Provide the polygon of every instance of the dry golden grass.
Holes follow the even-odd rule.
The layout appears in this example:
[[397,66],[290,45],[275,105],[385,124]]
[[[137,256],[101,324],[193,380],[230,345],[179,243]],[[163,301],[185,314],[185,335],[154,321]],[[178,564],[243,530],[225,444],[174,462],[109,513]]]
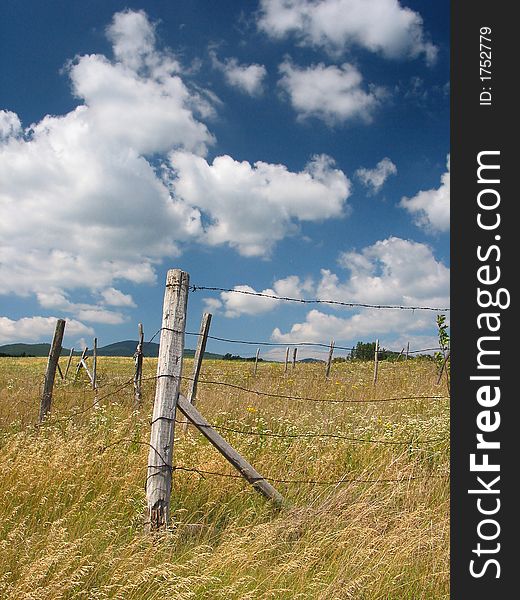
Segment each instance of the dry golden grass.
[[[132,386],[122,387],[132,377],[133,361],[127,358],[101,358],[99,368],[102,400],[99,408],[92,408],[93,392],[85,382],[56,384],[52,415],[43,428],[35,428],[45,359],[0,359],[0,598],[19,599],[213,599],[426,600],[449,598],[449,440],[449,402],[445,399],[362,404],[333,404],[260,397],[221,386],[200,385],[198,406],[209,421],[225,427],[258,432],[254,437],[226,431],[222,433],[263,475],[286,480],[347,481],[334,485],[275,483],[288,502],[278,510],[242,480],[178,471],[174,475],[171,530],[156,536],[145,535],[142,528],[150,415],[154,390],[155,360],[145,359],[144,405],[140,413],[133,412]],[[284,377],[281,364],[261,364],[256,379],[250,363],[206,361],[201,377],[275,393],[322,398],[360,399],[446,394],[445,385],[437,386],[434,364],[412,359],[406,363],[380,363],[379,382],[373,389],[371,363],[335,363],[330,380],[325,382],[322,365],[301,365]],[[174,452],[174,464],[231,474],[233,468],[191,427],[185,436],[178,435]],[[335,433],[371,440],[403,441],[403,445],[354,442],[328,438],[269,437],[270,432],[288,434],[308,432]],[[354,483],[350,480],[397,479],[401,482]],[[185,373],[191,373],[191,361],[185,361]],[[423,440],[441,440],[421,445]]]

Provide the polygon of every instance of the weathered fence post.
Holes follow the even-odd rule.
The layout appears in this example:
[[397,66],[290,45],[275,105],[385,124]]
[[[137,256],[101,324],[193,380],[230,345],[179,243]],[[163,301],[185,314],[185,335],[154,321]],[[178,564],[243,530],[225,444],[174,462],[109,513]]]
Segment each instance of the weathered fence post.
[[74,379],[76,380],[79,373],[79,372],[84,365],[88,350],[88,347],[85,347],[80,358],[80,360],[77,366]]
[[134,403],[137,410],[140,407],[142,399],[142,377],[143,355],[144,332],[142,323],[138,323],[138,342],[135,354],[134,355],[135,364],[134,383]]
[[377,382],[378,374],[378,365],[379,345],[379,340],[376,340],[375,344],[374,361],[374,373],[373,382],[374,386]]
[[398,362],[400,360],[404,353],[405,349],[404,347],[403,347],[398,356],[396,362]]
[[437,381],[437,385],[439,385],[441,381],[442,376],[445,369],[448,361],[450,357],[450,351],[448,351],[443,360],[439,373]]
[[[194,360],[192,376],[188,392],[187,399],[191,404],[195,405],[198,379],[207,342],[212,316],[210,313],[204,313],[201,322],[197,344],[196,350],[194,356]],[[184,418],[183,425],[183,432],[186,432],[188,427],[188,420]]]
[[331,339],[330,347],[329,352],[326,369],[326,378],[328,378],[330,374],[332,360],[333,356],[334,346],[334,339]]
[[50,348],[45,376],[44,387],[40,405],[39,422],[41,423],[51,408],[53,387],[55,378],[56,370],[61,352],[65,325],[65,320],[61,319],[58,319],[56,325],[54,334]]
[[64,380],[66,380],[67,376],[70,366],[73,355],[74,349],[74,347],[72,347],[70,351],[66,368],[64,375]]
[[410,345],[408,341],[407,344],[405,360],[408,360],[409,356],[409,347]]
[[296,346],[293,350],[292,366],[293,370],[294,370],[296,366],[297,348]]
[[287,373],[288,367],[289,351],[289,347],[287,347],[286,350],[285,358],[284,373]]
[[258,363],[260,348],[257,348],[255,359],[254,368],[254,376],[256,376],[257,372]]
[[151,428],[146,489],[148,514],[147,519],[150,530],[157,530],[168,526],[170,512],[170,501],[172,478],[172,464],[176,410],[179,393],[183,354],[189,279],[189,274],[178,269],[171,269],[167,273],[157,371],[157,382]]
[[92,377],[92,389],[96,391],[97,391],[97,338],[94,338],[93,347],[93,356]]

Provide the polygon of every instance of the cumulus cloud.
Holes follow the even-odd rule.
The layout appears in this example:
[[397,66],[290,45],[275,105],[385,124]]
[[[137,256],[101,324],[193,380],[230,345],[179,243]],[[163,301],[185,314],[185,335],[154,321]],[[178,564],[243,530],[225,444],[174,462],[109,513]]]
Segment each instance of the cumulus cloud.
[[359,168],[355,173],[358,179],[369,189],[372,194],[377,194],[381,189],[388,177],[397,173],[396,165],[387,157],[384,157],[373,169]]
[[[225,316],[230,318],[237,317],[241,315],[256,315],[271,311],[275,307],[279,305],[280,301],[275,299],[239,293],[229,292],[221,292],[221,303],[225,308]],[[257,291],[249,285],[236,285],[233,289],[239,291],[248,292],[253,294]],[[276,295],[275,290],[268,288],[260,292],[267,295]]]
[[261,0],[257,27],[273,39],[282,39],[292,34],[304,45],[320,47],[335,55],[343,53],[352,46],[357,46],[379,54],[389,59],[408,59],[423,56],[428,64],[434,63],[437,55],[437,49],[429,40],[423,29],[423,18],[416,12],[399,4],[398,0]]
[[[242,315],[260,315],[271,311],[280,306],[282,301],[277,299],[253,295],[259,293],[252,287],[248,285],[234,285],[234,292],[220,292],[220,299],[208,298],[204,300],[208,310],[218,311],[222,310],[227,318],[233,318]],[[292,275],[275,281],[272,288],[268,288],[259,292],[268,296],[303,298],[313,289],[313,284],[310,278],[302,280],[297,276]]]
[[[0,343],[4,344],[18,342],[30,342],[49,341],[55,329],[57,317],[48,317],[35,316],[31,317],[27,317],[16,320],[12,320],[6,317],[0,317]],[[79,336],[94,336],[94,330],[80,322],[75,320],[66,320],[65,337],[72,338]]]
[[10,111],[0,110],[0,142],[4,141],[11,137],[19,136],[22,132],[21,122],[16,114]]
[[129,307],[135,307],[136,305],[131,295],[125,294],[119,290],[112,287],[102,290],[101,295],[105,304],[112,306]]
[[366,91],[362,86],[362,75],[353,65],[346,63],[338,67],[334,65],[327,66],[322,63],[305,68],[300,68],[287,60],[280,65],[279,69],[282,76],[278,84],[287,94],[291,103],[299,118],[303,119],[314,117],[322,120],[331,125],[356,119],[371,123],[373,113],[380,103],[384,95],[383,89],[372,86]]
[[147,157],[176,148],[203,153],[214,138],[196,115],[209,115],[208,101],[187,87],[177,72],[178,64],[169,54],[156,49],[154,27],[142,12],[126,11],[115,15],[106,33],[113,44],[114,59],[95,54],[76,57],[67,67],[74,94],[82,103],[64,116],[47,116],[21,134],[18,116],[4,111],[0,120],[3,137],[0,146],[0,277],[2,293],[27,294],[52,289],[59,290],[85,288],[98,292],[111,287],[115,279],[142,283],[155,281],[154,264],[166,256],[179,254],[178,244],[200,230],[200,213],[179,199],[174,199]]
[[404,314],[400,311],[385,311],[373,309],[366,309],[350,317],[344,317],[328,314],[316,309],[309,311],[304,322],[292,324],[291,330],[283,334],[279,328],[274,329],[271,337],[273,341],[294,344],[301,342],[325,342],[332,338],[336,340],[345,340],[352,343],[359,339],[364,340],[403,331],[408,332],[419,331],[432,326],[434,322],[432,315],[416,315]]
[[447,170],[441,177],[441,183],[439,188],[419,192],[413,198],[403,197],[398,205],[408,211],[414,218],[415,224],[429,232],[445,232],[449,231],[450,223],[450,157],[448,154],[447,163]]
[[345,213],[347,199],[350,194],[350,181],[342,171],[335,168],[332,159],[326,155],[315,156],[301,172],[290,172],[286,166],[258,161],[252,165],[246,161],[239,162],[227,155],[216,157],[210,165],[203,157],[181,151],[170,154],[170,161],[176,175],[171,182],[175,195],[191,206],[195,207],[210,218],[200,233],[200,239],[209,245],[228,244],[245,256],[261,256],[269,254],[275,243],[297,230],[298,223],[304,221],[321,221],[325,219],[342,217]]
[[[112,45],[112,56],[97,54],[77,56],[65,67],[78,107],[63,115],[48,115],[24,130],[16,113],[0,111],[0,293],[36,295],[42,307],[56,306],[76,317],[94,322],[121,323],[126,315],[108,307],[134,308],[133,299],[116,289],[125,281],[137,284],[154,283],[156,265],[166,258],[177,257],[188,240],[212,246],[226,243],[246,256],[267,256],[278,241],[298,231],[299,223],[340,217],[348,213],[349,179],[325,156],[315,156],[303,170],[292,173],[285,165],[239,162],[226,155],[217,157],[209,164],[204,157],[214,138],[203,121],[214,114],[215,97],[186,83],[182,66],[170,50],[158,48],[155,26],[142,11],[116,12],[105,33]],[[70,301],[69,293],[88,289],[92,301],[81,304]]]
[[349,271],[349,278],[341,283],[338,276],[327,270],[322,270],[322,277],[318,288],[320,296],[343,300],[350,298],[355,302],[375,304],[395,304],[411,306],[449,306],[449,269],[441,262],[436,260],[432,250],[428,245],[395,237],[390,237],[365,248],[360,252],[343,252],[339,258],[339,265]]
[[[430,247],[424,244],[392,237],[364,248],[361,252],[343,252],[339,258],[339,264],[349,272],[347,277],[343,280],[329,269],[322,269],[321,278],[317,285],[317,295],[320,299],[369,304],[389,304],[407,306],[427,306],[444,308],[449,306],[449,269],[441,262],[436,260]],[[332,337],[354,343],[358,339],[378,336],[398,340],[402,332],[420,332],[434,328],[434,318],[431,312],[375,309],[356,309],[356,314],[349,316],[325,313],[321,310],[311,310],[303,323],[295,323],[288,332],[283,333],[278,327],[274,329],[272,336],[275,341],[294,343],[302,341],[323,341]]]
[[213,67],[223,73],[226,81],[230,85],[249,95],[254,96],[260,95],[263,91],[263,82],[267,74],[267,71],[264,65],[256,64],[252,64],[248,65],[240,64],[236,58],[229,58],[223,61],[218,59],[216,52],[212,51],[210,54],[212,61]]
[[[98,304],[76,303],[70,301],[66,294],[58,290],[48,290],[35,293],[41,307],[49,309],[57,309],[63,312],[72,314],[82,320],[89,322],[117,325],[126,321],[127,317],[120,312],[109,310]],[[125,306],[136,306],[133,304],[127,304]],[[121,303],[117,306],[124,306]]]

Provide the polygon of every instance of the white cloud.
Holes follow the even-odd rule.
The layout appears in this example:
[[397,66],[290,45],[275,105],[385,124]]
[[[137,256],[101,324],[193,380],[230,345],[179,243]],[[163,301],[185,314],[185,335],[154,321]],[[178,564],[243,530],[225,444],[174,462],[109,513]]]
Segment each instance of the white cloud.
[[415,196],[411,198],[403,197],[400,202],[399,206],[405,209],[414,216],[415,224],[429,232],[444,232],[449,231],[450,223],[450,158],[448,154],[447,163],[447,170],[441,177],[441,183],[439,188],[425,191],[421,191]]
[[246,65],[240,64],[236,58],[229,58],[222,62],[218,58],[213,50],[210,54],[212,61],[213,67],[222,72],[228,84],[252,96],[260,95],[263,91],[263,82],[267,74],[266,69],[264,65],[254,64]]
[[[107,33],[113,43],[114,61],[100,55],[79,56],[67,66],[74,94],[83,103],[64,116],[46,116],[20,136],[18,118],[12,113],[3,112],[0,120],[4,137],[0,147],[0,280],[2,293],[27,294],[52,290],[90,289],[97,296],[117,279],[141,283],[155,281],[154,265],[163,258],[179,255],[179,243],[200,232],[200,213],[180,200],[174,199],[147,157],[178,148],[203,153],[214,138],[196,115],[209,115],[210,107],[200,94],[188,88],[177,73],[178,65],[169,54],[156,49],[154,28],[143,13],[126,11],[115,15]],[[98,311],[97,317],[115,319]]]
[[132,298],[132,296],[124,293],[112,287],[102,290],[101,295],[105,304],[112,306],[129,307],[136,307],[136,305]]
[[[67,296],[59,290],[48,290],[50,291],[37,292],[36,295],[39,303],[43,308],[59,310],[73,315],[84,321],[114,325],[123,323],[127,320],[126,316],[120,312],[108,310],[102,306],[93,304],[79,303],[71,302]],[[128,298],[128,297],[119,292],[123,297]],[[125,306],[136,306],[127,304]],[[124,306],[120,304],[117,306]]]
[[[29,342],[50,341],[55,329],[57,317],[48,317],[35,316],[31,317],[27,317],[16,320],[12,320],[6,317],[0,317],[0,343],[5,344],[19,342]],[[80,322],[75,320],[66,320],[65,337],[72,337],[85,335],[90,336],[94,336],[94,330]]]
[[424,244],[395,237],[390,237],[365,248],[360,252],[345,252],[340,255],[339,264],[350,271],[348,280],[342,284],[336,275],[327,270],[322,270],[322,278],[318,287],[320,296],[347,301],[348,297],[355,302],[375,304],[394,304],[410,306],[427,306],[442,307],[449,306],[449,269],[441,262],[436,260],[430,247]]
[[[280,300],[252,295],[230,292],[222,292],[221,297],[222,303],[225,308],[225,316],[232,318],[237,317],[243,314],[250,315],[256,315],[271,311],[275,307],[279,305]],[[235,290],[249,292],[253,294],[257,291],[248,285],[238,285],[233,288]],[[267,295],[277,295],[273,289],[268,288],[260,292]]]
[[397,173],[396,165],[387,157],[384,157],[373,169],[361,168],[356,171],[355,174],[366,187],[368,187],[373,194],[378,193],[389,176]]
[[323,155],[313,157],[304,170],[296,173],[288,170],[284,165],[267,163],[259,161],[252,165],[246,161],[239,162],[227,155],[216,157],[211,164],[201,157],[190,153],[177,151],[171,154],[171,163],[177,174],[171,182],[175,195],[188,205],[195,207],[209,217],[210,221],[200,233],[200,239],[210,245],[228,244],[246,256],[259,256],[268,255],[275,243],[297,230],[298,222],[307,221],[318,221],[344,216],[347,198],[350,194],[350,181],[341,170],[335,169],[331,158]]
[[[215,158],[210,165],[203,157],[215,139],[201,120],[212,116],[217,99],[206,91],[189,86],[183,79],[182,67],[170,51],[157,48],[155,27],[142,11],[126,11],[115,14],[106,32],[112,44],[112,58],[97,54],[78,56],[66,66],[78,106],[63,116],[46,116],[23,131],[18,116],[8,111],[0,111],[0,293],[36,294],[42,307],[56,306],[74,316],[94,322],[120,323],[127,317],[121,312],[108,310],[106,306],[133,308],[133,299],[116,289],[126,280],[137,284],[155,282],[155,266],[166,258],[178,256],[187,240],[209,245],[228,244],[245,256],[267,256],[278,241],[297,232],[301,222],[343,217],[348,212],[349,180],[328,156],[315,156],[301,172],[293,172],[279,164],[238,162],[226,155]],[[75,304],[69,295],[78,290],[89,290],[93,301]]]
[[[343,282],[338,275],[327,269],[321,269],[321,279],[317,286],[317,297],[321,299],[368,304],[387,304],[407,306],[425,306],[445,308],[449,306],[449,269],[436,259],[428,245],[392,237],[378,242],[358,252],[345,252],[340,255],[339,264],[350,272]],[[284,333],[277,327],[272,333],[273,340],[290,343],[305,341],[322,342],[332,338],[355,344],[357,339],[367,339],[378,337],[393,341],[398,345],[403,332],[429,333],[435,326],[434,313],[427,311],[419,311],[380,309],[357,309],[356,314],[346,317],[325,313],[321,310],[311,310],[303,323],[295,323],[288,332]],[[329,309],[338,309],[331,305]]]
[[302,299],[312,293],[314,286],[312,279],[309,277],[302,281],[299,276],[292,275],[285,278],[275,281],[273,285],[275,291],[278,296]]
[[281,39],[293,34],[302,44],[323,48],[333,54],[341,54],[352,46],[357,46],[391,59],[415,58],[423,55],[428,65],[436,61],[437,49],[428,39],[423,29],[423,18],[416,12],[406,7],[402,7],[397,0],[261,0],[258,22],[258,28],[272,38]]
[[374,111],[384,95],[384,91],[380,88],[371,87],[367,91],[362,88],[362,76],[355,66],[345,63],[339,67],[334,65],[326,66],[322,63],[305,68],[301,68],[294,65],[289,61],[285,61],[280,65],[279,70],[282,75],[279,84],[287,93],[293,107],[300,119],[315,117],[321,119],[331,125],[355,119],[370,122]]
[[4,141],[11,137],[19,136],[22,132],[21,123],[17,115],[13,112],[4,110],[0,110],[0,142]]
[[[243,314],[252,315],[257,315],[266,313],[273,310],[279,306],[283,301],[261,296],[254,296],[258,292],[249,285],[236,285],[232,289],[248,293],[224,292],[220,293],[220,299],[212,298],[207,298],[204,300],[207,310],[218,312],[223,309],[225,317],[232,318],[237,317]],[[275,281],[272,288],[263,289],[260,293],[270,296],[275,296],[296,298],[301,299],[313,291],[313,281],[309,278],[302,280],[297,276],[293,275]]]
[[386,311],[374,309],[365,309],[350,317],[343,317],[325,313],[314,308],[307,314],[304,323],[294,323],[289,332],[283,333],[279,328],[275,328],[271,336],[273,341],[294,344],[301,342],[318,342],[325,343],[332,338],[354,344],[359,339],[363,340],[372,339],[397,332],[411,332],[421,330],[434,325],[434,317],[430,314],[405,314],[401,311]]

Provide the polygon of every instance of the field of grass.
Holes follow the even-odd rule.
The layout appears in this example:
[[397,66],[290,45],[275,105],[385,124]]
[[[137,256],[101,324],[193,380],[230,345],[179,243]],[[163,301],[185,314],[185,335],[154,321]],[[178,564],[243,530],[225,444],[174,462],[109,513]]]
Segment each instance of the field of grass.
[[[212,424],[254,434],[220,431],[262,475],[291,483],[272,483],[286,498],[284,507],[275,508],[243,480],[182,470],[174,471],[171,529],[151,536],[143,532],[146,468],[156,360],[145,359],[144,403],[140,412],[134,412],[132,385],[133,361],[129,358],[101,358],[98,365],[100,406],[92,408],[94,394],[85,381],[56,384],[52,413],[42,428],[35,428],[46,358],[0,358],[0,597],[12,600],[83,599],[183,599],[434,600],[449,597],[449,402],[448,398],[364,403],[332,403],[264,397],[223,386],[199,384],[197,407]],[[325,381],[323,364],[301,364],[284,376],[282,364],[260,364],[257,376],[253,378],[251,362],[205,361],[201,378],[273,393],[322,399],[378,399],[415,396],[447,396],[446,384],[436,385],[435,365],[430,361],[413,360],[380,364],[378,385],[372,386],[372,363],[334,363],[330,380]],[[201,470],[234,475],[232,467],[191,426],[185,436],[178,426],[173,464]],[[339,434],[356,440],[333,437],[296,437],[301,433]],[[185,374],[191,374],[191,360],[185,360]]]

